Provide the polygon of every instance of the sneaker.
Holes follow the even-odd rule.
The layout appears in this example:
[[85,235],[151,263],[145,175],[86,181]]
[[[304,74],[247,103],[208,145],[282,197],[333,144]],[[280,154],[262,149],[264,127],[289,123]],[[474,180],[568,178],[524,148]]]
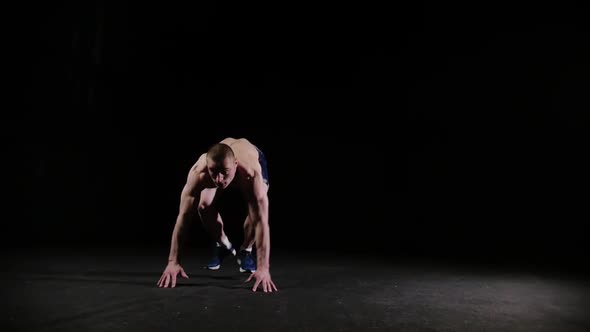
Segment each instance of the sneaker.
[[248,272],[252,273],[256,271],[256,263],[251,252],[245,250],[241,250],[237,260],[240,267],[239,269],[241,273]]
[[213,270],[217,270],[220,268],[223,261],[228,255],[231,255],[236,256],[236,252],[235,248],[227,249],[224,247],[220,246],[214,246],[212,250],[213,251],[212,256],[210,260],[206,266],[206,269]]

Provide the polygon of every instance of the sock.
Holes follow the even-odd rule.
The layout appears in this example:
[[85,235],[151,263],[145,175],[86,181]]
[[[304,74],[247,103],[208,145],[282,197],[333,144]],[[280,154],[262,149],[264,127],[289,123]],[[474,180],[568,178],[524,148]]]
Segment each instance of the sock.
[[224,246],[226,247],[224,248],[230,249],[232,248],[232,244],[231,243],[227,237],[228,236],[226,236],[221,239],[221,243],[222,244],[217,243],[218,246],[221,246],[221,244]]

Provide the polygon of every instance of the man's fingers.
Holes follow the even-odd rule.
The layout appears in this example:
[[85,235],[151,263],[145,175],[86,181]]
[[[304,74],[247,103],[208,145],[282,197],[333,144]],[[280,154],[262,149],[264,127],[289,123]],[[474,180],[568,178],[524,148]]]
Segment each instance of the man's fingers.
[[172,274],[172,282],[171,286],[173,289],[176,285],[176,280],[177,278],[176,274]]
[[159,283],[159,287],[163,287],[165,281],[166,275],[163,275],[160,280]]
[[169,284],[170,280],[170,277],[167,273],[165,281],[164,288],[167,288]]
[[253,274],[249,274],[251,275],[245,280],[245,283],[249,282],[252,278],[253,276]]
[[164,277],[164,276],[163,274],[157,283],[158,286],[161,287],[162,280]]
[[257,279],[254,285],[252,290],[255,292],[257,290],[258,286],[259,285],[261,281]]
[[185,278],[189,279],[188,275],[186,274],[184,270],[181,270],[181,275]]
[[275,282],[270,281],[271,284],[275,291],[279,291],[278,290],[275,284],[273,283]]

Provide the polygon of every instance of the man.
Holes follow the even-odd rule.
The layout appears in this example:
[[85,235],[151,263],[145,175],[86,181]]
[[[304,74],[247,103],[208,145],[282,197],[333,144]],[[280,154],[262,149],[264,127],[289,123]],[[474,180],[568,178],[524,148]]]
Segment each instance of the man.
[[[178,251],[181,234],[188,219],[198,213],[205,228],[217,243],[212,261],[206,267],[213,270],[218,269],[226,256],[239,254],[240,271],[252,273],[245,281],[256,280],[251,291],[256,291],[259,285],[264,292],[278,291],[269,272],[270,241],[269,224],[268,175],[265,156],[258,148],[246,139],[227,138],[211,146],[207,153],[201,155],[189,172],[186,183],[181,194],[179,211],[172,235],[168,264],[158,282],[158,287],[175,287],[178,273],[184,278],[188,278],[180,264]],[[223,222],[216,206],[220,194],[230,186],[236,187],[246,200],[248,214],[244,223],[244,241],[238,254],[224,231]],[[256,248],[255,254],[257,261],[252,260],[252,247]]]

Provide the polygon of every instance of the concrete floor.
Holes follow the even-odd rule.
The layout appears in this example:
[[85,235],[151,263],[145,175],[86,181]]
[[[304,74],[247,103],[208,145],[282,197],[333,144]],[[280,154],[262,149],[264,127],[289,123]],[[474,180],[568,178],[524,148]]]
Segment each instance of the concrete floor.
[[156,284],[165,265],[167,250],[112,250],[107,252],[91,250],[52,250],[33,249],[19,253],[4,253],[4,265],[1,275],[4,308],[0,325],[0,331],[209,331],[510,331],[590,331],[590,283],[583,278],[559,272],[526,271],[495,266],[474,266],[422,261],[405,261],[321,253],[273,252],[271,274],[280,291],[270,294],[250,292],[251,285],[244,284],[247,275],[239,273],[235,262],[230,262],[217,271],[202,270],[208,254],[200,249],[192,250],[184,260],[184,267],[191,279],[180,279],[175,289],[158,288]]

